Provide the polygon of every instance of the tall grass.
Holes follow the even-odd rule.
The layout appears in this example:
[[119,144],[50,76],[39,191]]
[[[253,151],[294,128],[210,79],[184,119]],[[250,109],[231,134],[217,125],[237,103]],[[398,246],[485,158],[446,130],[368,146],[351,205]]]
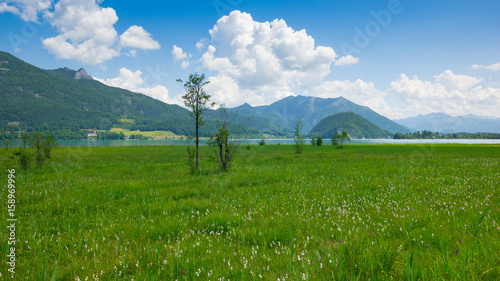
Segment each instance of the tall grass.
[[[185,147],[55,148],[45,166],[24,171],[16,169],[17,260],[15,280],[39,280],[54,272],[59,280],[230,280],[353,280],[382,279],[411,280],[500,280],[500,211],[499,206],[500,146],[438,145],[433,146],[413,145],[351,145],[339,151],[333,146],[305,146],[303,154],[295,154],[292,145],[267,145],[241,151],[230,173],[220,172],[207,147],[201,147],[200,173],[193,175],[185,164]],[[0,272],[5,279],[10,278],[6,263],[8,234],[6,228],[1,232]],[[5,186],[7,169],[17,167],[9,152],[0,151],[1,167]],[[2,222],[7,223],[7,212],[2,212]],[[2,202],[6,201],[7,191],[4,187]]]

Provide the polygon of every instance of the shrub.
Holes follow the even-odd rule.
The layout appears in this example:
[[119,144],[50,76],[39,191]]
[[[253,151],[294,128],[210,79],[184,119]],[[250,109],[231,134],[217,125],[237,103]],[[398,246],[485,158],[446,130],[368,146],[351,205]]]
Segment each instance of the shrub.
[[317,146],[321,146],[323,144],[323,140],[321,136],[319,136],[316,140],[316,144]]

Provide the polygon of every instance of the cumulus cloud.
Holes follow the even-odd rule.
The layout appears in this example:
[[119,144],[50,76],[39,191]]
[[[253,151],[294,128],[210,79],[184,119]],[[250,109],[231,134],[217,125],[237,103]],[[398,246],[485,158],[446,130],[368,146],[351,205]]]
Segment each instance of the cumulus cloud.
[[390,113],[391,109],[384,99],[386,94],[386,93],[375,88],[374,82],[366,82],[360,79],[353,81],[344,80],[346,81],[337,80],[331,81],[326,81],[322,83],[310,90],[305,91],[303,95],[306,95],[324,98],[332,98],[343,97],[353,102],[361,105],[370,107],[373,110],[383,115]]
[[147,50],[152,50],[159,49],[160,45],[157,41],[153,40],[151,34],[147,32],[144,28],[140,26],[135,25],[130,27],[120,36],[120,42],[121,46],[126,47],[142,49]]
[[456,116],[468,114],[487,115],[500,117],[500,113],[498,112],[500,97],[500,88],[485,87],[478,85],[480,80],[474,77],[462,75],[456,75],[448,70],[439,75],[435,76],[435,81],[422,81],[416,76],[410,79],[407,75],[401,74],[398,80],[391,83],[388,92],[388,98],[391,102],[393,113],[391,117],[402,117],[413,116],[435,112],[441,112]]
[[187,68],[190,64],[190,60],[186,60],[192,56],[185,53],[184,53],[182,48],[175,45],[174,45],[172,49],[171,53],[175,62],[178,63],[180,63],[181,68],[183,69]]
[[25,21],[37,22],[39,18],[39,14],[45,12],[53,6],[50,0],[7,0],[0,3],[0,13],[7,12],[14,14],[19,16]]
[[435,82],[440,84],[444,86],[448,91],[453,91],[457,90],[463,92],[464,92],[470,89],[481,82],[481,80],[474,77],[463,75],[457,75],[453,74],[451,70],[445,70],[441,75],[434,76]]
[[[78,61],[87,64],[95,65],[121,55],[121,48],[132,48],[149,50],[161,48],[159,43],[152,39],[151,35],[140,26],[135,25],[130,27],[119,37],[114,25],[118,21],[118,17],[114,9],[101,7],[99,0],[60,0],[54,6],[50,0],[8,0],[0,4],[0,12],[9,12],[17,15],[26,21],[38,21],[40,13],[59,34],[42,40],[43,46],[58,58]],[[135,56],[136,52],[132,50],[125,54]]]
[[340,57],[340,58],[336,60],[334,64],[337,66],[342,66],[358,64],[359,62],[359,58],[355,57],[351,55],[347,55],[347,56]]
[[128,90],[134,92],[141,93],[155,99],[162,101],[166,103],[173,104],[184,105],[180,97],[180,96],[174,98],[170,97],[168,89],[162,85],[158,85],[154,87],[144,87],[144,81],[142,77],[142,73],[140,70],[134,71],[128,69],[124,67],[120,69],[118,77],[109,79],[104,79],[94,78],[98,81],[109,86],[116,87]]
[[489,70],[498,71],[500,70],[500,62],[498,62],[487,66],[481,65],[476,64],[472,65],[471,66],[472,69],[485,69]]
[[211,36],[211,43],[200,59],[200,66],[208,70],[218,72],[217,76],[212,78],[223,88],[222,83],[232,81],[228,88],[234,88],[234,82],[238,87],[238,95],[243,97],[252,104],[269,103],[277,100],[285,93],[291,94],[293,89],[304,89],[312,86],[322,81],[325,76],[329,74],[331,64],[337,56],[331,47],[315,46],[315,40],[303,30],[297,31],[287,25],[285,21],[277,19],[271,22],[255,22],[250,14],[234,11],[227,16],[220,18],[217,23],[209,32]]
[[201,51],[206,45],[207,39],[205,38],[200,39],[196,44],[196,48],[199,50],[197,51]]

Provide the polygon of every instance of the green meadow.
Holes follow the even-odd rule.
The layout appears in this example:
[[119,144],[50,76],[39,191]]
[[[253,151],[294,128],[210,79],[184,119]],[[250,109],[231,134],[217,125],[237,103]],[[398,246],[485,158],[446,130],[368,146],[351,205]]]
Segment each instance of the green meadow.
[[2,192],[0,202],[7,202],[8,169],[15,169],[16,205],[16,274],[8,272],[9,237],[7,204],[2,204],[1,223],[0,274],[7,280],[69,280],[500,280],[500,145],[347,145],[343,150],[327,144],[321,147],[308,145],[302,154],[296,154],[292,145],[243,146],[229,172],[220,172],[208,146],[201,147],[200,172],[192,175],[186,163],[186,147],[169,146],[159,147],[56,148],[44,167],[22,171],[10,151],[0,150]]

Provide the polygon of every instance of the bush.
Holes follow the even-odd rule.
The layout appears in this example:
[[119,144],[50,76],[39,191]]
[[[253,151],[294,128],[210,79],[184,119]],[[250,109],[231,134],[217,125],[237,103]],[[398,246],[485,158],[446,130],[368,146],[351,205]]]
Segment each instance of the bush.
[[23,170],[26,170],[30,168],[32,158],[32,154],[29,152],[24,148],[19,148],[19,149],[14,151],[13,153],[14,155],[19,157],[19,162]]
[[264,144],[265,146],[266,142],[264,138],[263,138],[259,141],[259,145],[263,146]]
[[316,140],[314,136],[312,136],[311,140],[311,144],[314,145],[316,145]]
[[316,144],[317,146],[321,146],[323,144],[323,140],[321,136],[319,136],[316,140]]

